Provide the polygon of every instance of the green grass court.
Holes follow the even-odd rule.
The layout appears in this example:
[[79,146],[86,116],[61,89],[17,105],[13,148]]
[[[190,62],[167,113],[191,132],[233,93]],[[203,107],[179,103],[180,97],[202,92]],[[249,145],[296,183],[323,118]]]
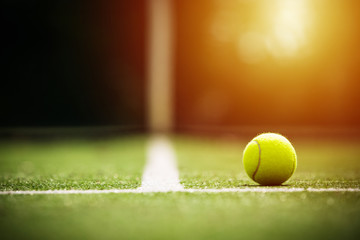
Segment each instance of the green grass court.
[[[147,193],[48,195],[0,195],[0,225],[1,239],[162,239],[358,239],[360,235],[360,192],[340,192],[286,192],[206,193]],[[143,135],[91,140],[82,139],[39,141],[3,141],[0,145],[0,191],[21,190],[100,189],[135,189],[141,185],[141,178],[146,160],[146,147],[149,137]],[[176,151],[180,180],[184,187],[193,189],[258,188],[246,175],[242,166],[242,152],[248,139],[239,140],[196,138],[174,135],[171,139]],[[311,140],[302,138],[292,141],[298,155],[298,167],[294,175],[282,188],[360,188],[360,142],[356,140]]]
[[61,189],[101,189],[124,188],[135,188],[140,185],[142,172],[145,160],[145,146],[146,138],[137,136],[123,138],[91,141],[89,140],[45,141],[35,142],[28,141],[16,142],[2,142],[0,148],[1,168],[1,190],[38,190]]

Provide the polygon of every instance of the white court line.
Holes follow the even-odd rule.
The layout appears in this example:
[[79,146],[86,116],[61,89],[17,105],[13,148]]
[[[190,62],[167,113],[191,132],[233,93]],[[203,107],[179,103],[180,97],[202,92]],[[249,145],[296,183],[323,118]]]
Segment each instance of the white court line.
[[154,135],[150,140],[148,144],[147,153],[147,161],[144,172],[142,178],[142,186],[137,190],[144,192],[161,192],[176,191],[180,191],[184,189],[180,182],[179,178],[179,174],[176,163],[176,155],[172,145],[170,141],[167,137],[159,135]]
[[[265,187],[249,187],[245,188],[235,188],[213,189],[188,189],[176,190],[162,191],[165,192],[173,192],[196,193],[246,193],[250,192],[259,193],[279,193],[306,192],[311,192],[315,193],[322,192],[360,192],[360,188],[318,188],[320,189],[312,188],[297,188]],[[36,191],[0,191],[0,195],[23,195],[52,194],[56,195],[57,194],[107,194],[112,193],[116,194],[125,193],[152,193],[152,191],[144,190],[140,188],[136,189],[121,189],[99,190],[58,190]]]

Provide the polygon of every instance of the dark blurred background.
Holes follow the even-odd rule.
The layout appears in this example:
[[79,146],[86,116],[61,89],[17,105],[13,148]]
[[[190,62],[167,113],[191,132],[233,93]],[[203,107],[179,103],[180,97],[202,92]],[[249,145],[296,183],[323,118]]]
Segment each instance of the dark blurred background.
[[[180,132],[198,128],[234,128],[244,126],[319,127],[360,129],[360,26],[359,3],[355,1],[304,1],[310,4],[303,8],[287,6],[286,1],[206,0],[178,0],[173,2],[175,61],[174,71],[175,91],[174,107],[175,119],[175,129]],[[0,127],[39,126],[136,126],[146,129],[147,1],[53,0],[14,1],[6,0],[1,2],[1,19],[2,31],[1,54]],[[284,9],[291,12],[298,9],[302,11],[297,19],[284,20],[285,25],[280,24],[274,33],[271,19],[276,19]],[[287,34],[293,26],[295,30],[292,35]]]
[[73,0],[36,0],[32,1],[18,0],[6,0],[1,2],[1,15],[2,35],[1,49],[0,126],[4,127],[35,126],[84,126],[105,125],[144,126],[145,49],[145,0],[125,1]]

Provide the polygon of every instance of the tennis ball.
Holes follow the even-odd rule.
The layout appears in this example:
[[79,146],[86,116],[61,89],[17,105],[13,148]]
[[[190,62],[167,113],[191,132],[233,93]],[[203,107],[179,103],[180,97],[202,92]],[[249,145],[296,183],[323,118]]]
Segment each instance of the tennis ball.
[[249,177],[256,182],[262,185],[280,185],[291,177],[295,170],[297,165],[297,158],[295,150],[290,142],[283,135],[272,133],[265,133],[257,136],[248,143],[243,154],[243,164],[246,172]]

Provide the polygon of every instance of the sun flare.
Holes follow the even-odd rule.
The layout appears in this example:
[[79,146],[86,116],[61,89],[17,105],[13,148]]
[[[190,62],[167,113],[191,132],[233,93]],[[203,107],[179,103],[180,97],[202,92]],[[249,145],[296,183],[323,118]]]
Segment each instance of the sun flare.
[[276,57],[286,57],[294,56],[306,43],[307,37],[306,32],[308,17],[308,8],[306,0],[278,0],[272,12],[272,17],[271,26],[266,43],[269,51]]

